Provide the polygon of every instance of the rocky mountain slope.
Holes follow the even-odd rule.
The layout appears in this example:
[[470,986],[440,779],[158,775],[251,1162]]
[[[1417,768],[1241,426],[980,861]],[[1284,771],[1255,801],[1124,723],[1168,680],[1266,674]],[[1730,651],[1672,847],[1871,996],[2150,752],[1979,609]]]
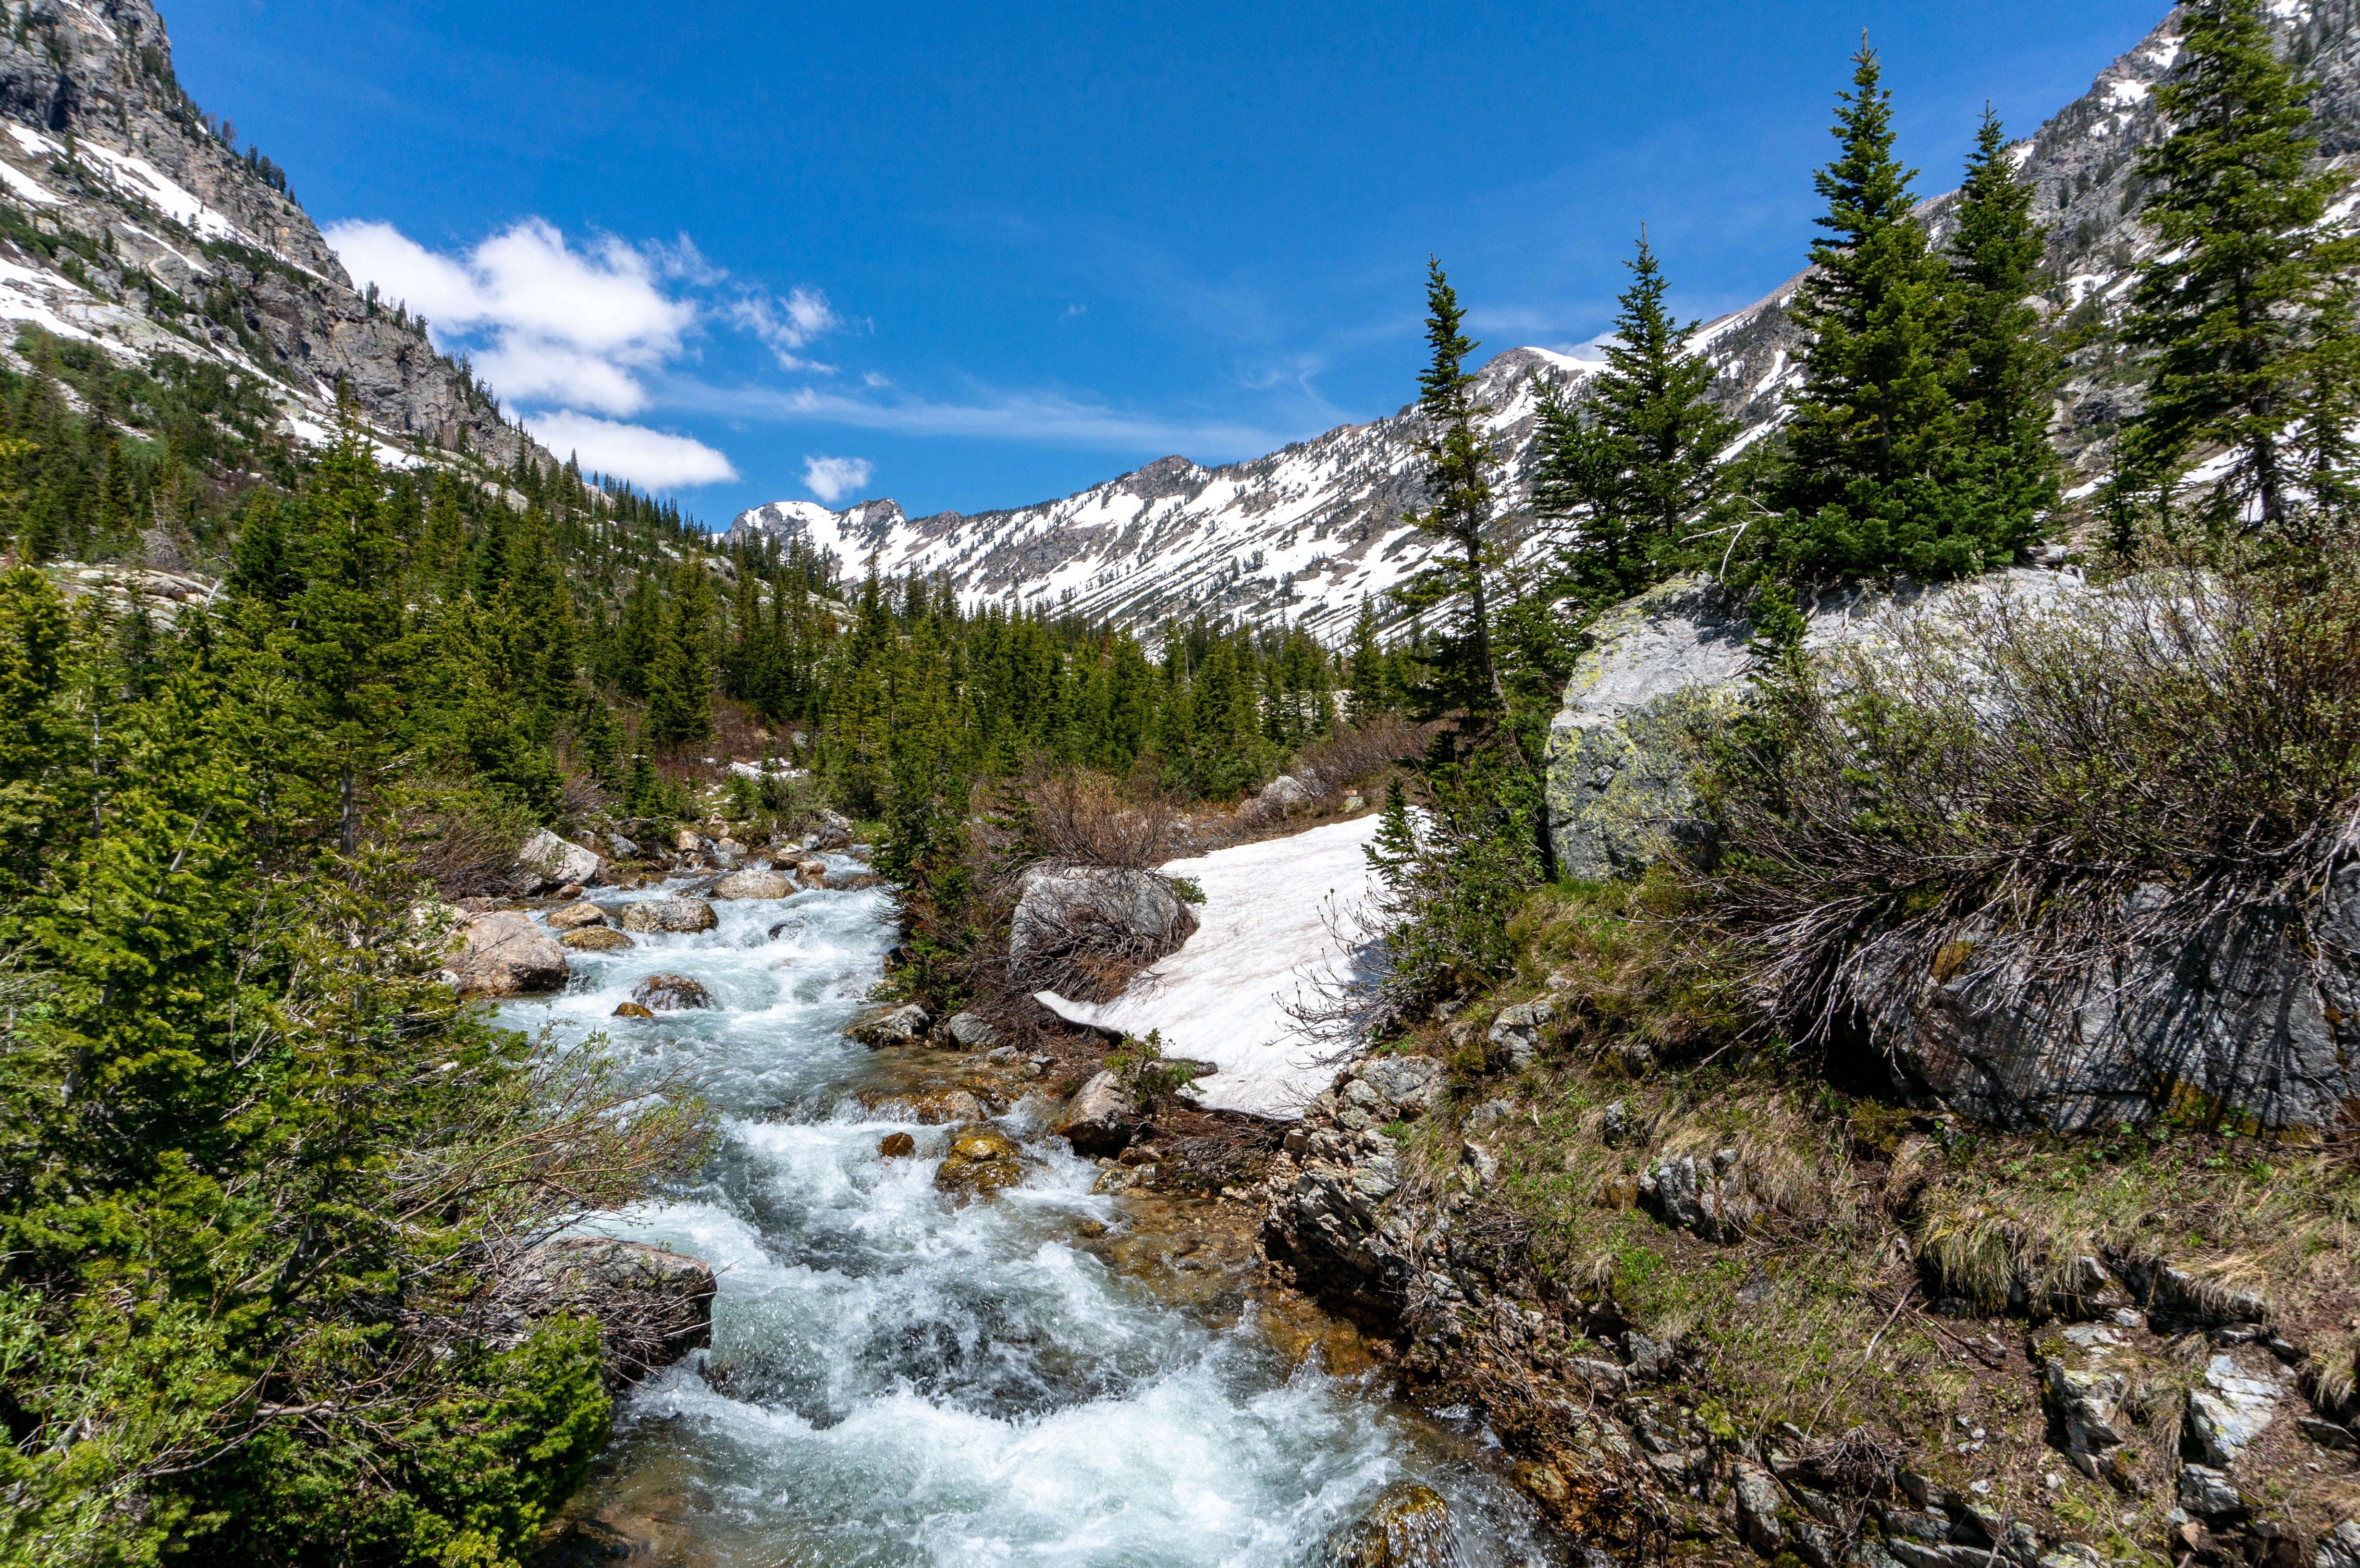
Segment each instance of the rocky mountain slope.
[[[242,158],[175,80],[165,26],[149,0],[39,0],[0,27],[0,317],[96,345],[124,364],[145,364],[160,354],[212,364],[260,383],[281,411],[285,434],[315,441],[330,427],[339,383],[350,387],[367,420],[395,451],[465,447],[506,467],[529,440],[461,365],[436,354],[421,321],[359,294],[278,170],[258,154]],[[23,362],[15,343],[0,346],[0,357]]]
[[[1063,499],[1009,510],[907,518],[891,500],[869,500],[837,513],[810,502],[778,502],[739,515],[732,538],[804,536],[859,572],[872,559],[885,573],[945,572],[969,600],[1059,607],[1139,626],[1200,610],[1261,623],[1286,619],[1332,642],[1349,626],[1363,596],[1381,596],[1418,568],[1429,548],[1404,515],[1425,501],[1416,478],[1419,416],[1410,408],[1368,424],[1344,427],[1266,457],[1208,469],[1176,455]],[[2085,469],[2103,462],[2105,441],[2131,405],[2133,376],[2106,334],[2151,244],[2136,222],[2135,154],[2162,135],[2151,93],[2179,57],[2177,9],[2016,149],[2023,179],[2038,186],[2035,215],[2050,228],[2048,299],[2059,327],[2074,334],[2057,427],[2064,451]],[[1715,397],[1743,421],[1747,443],[1775,427],[1797,375],[1799,335],[1786,314],[1800,273],[1758,302],[1700,328],[1694,343],[1716,366]],[[2311,74],[2323,150],[2341,160],[2360,152],[2360,32],[2354,0],[2273,0],[2280,47]],[[1493,437],[1504,460],[1511,528],[1530,543],[1532,520],[1517,514],[1541,377],[1576,387],[1592,366],[1538,348],[1514,348],[1495,357],[1482,371]],[[1922,209],[1939,236],[1951,197],[1939,195]]]

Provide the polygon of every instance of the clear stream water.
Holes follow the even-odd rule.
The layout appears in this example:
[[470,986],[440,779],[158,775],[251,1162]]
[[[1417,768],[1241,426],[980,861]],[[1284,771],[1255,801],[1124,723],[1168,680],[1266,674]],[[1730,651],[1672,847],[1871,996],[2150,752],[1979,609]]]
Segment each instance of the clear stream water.
[[[505,1007],[507,1026],[573,1039],[606,1028],[636,1073],[687,1073],[725,1116],[723,1147],[699,1183],[656,1207],[602,1218],[594,1228],[694,1254],[720,1271],[712,1345],[628,1395],[590,1501],[672,1518],[694,1541],[686,1556],[721,1568],[855,1564],[1310,1565],[1326,1563],[1326,1539],[1393,1482],[1415,1478],[1451,1500],[1466,1563],[1523,1568],[1563,1560],[1484,1459],[1483,1442],[1385,1399],[1381,1385],[1295,1366],[1256,1329],[1251,1307],[1222,1323],[1184,1311],[1076,1245],[1093,1225],[1124,1227],[1121,1200],[1089,1192],[1097,1173],[1022,1109],[1000,1121],[1041,1161],[1021,1188],[956,1207],[931,1181],[947,1132],[863,1110],[853,1091],[871,1079],[869,1052],[839,1035],[893,942],[888,893],[814,890],[781,901],[716,903],[716,931],[637,938],[630,951],[577,955],[566,992]],[[638,1023],[608,1017],[639,979],[660,969],[692,975],[709,989],[715,1007]],[[883,1160],[878,1143],[895,1130],[916,1137],[918,1159]],[[612,905],[661,892],[596,893]]]

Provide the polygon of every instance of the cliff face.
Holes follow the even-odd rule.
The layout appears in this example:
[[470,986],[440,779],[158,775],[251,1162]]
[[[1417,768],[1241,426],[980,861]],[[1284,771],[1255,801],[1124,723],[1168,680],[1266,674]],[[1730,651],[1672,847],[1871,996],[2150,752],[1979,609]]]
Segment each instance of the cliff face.
[[0,316],[94,343],[128,363],[162,351],[261,377],[295,437],[314,440],[327,425],[340,383],[350,387],[367,420],[396,446],[461,444],[506,465],[528,439],[459,365],[435,353],[421,322],[362,297],[274,168],[236,154],[176,82],[164,23],[148,0],[43,0],[0,32]]

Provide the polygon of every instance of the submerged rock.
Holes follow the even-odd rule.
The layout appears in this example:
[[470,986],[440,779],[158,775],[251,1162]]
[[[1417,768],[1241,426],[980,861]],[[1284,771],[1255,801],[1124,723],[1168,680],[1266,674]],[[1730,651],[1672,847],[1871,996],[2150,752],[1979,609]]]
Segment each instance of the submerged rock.
[[1330,1537],[1327,1559],[1333,1568],[1459,1568],[1462,1562],[1448,1503],[1441,1496],[1424,1485],[1404,1481],[1386,1489],[1362,1517]]
[[459,934],[459,949],[445,969],[464,997],[499,997],[560,989],[568,976],[565,952],[559,942],[525,915],[509,912],[482,914],[465,922]]
[[1020,1149],[1007,1135],[989,1126],[978,1124],[957,1128],[935,1174],[934,1184],[944,1192],[964,1195],[986,1195],[1020,1182],[1024,1172]]
[[780,899],[791,896],[796,889],[794,881],[784,873],[774,870],[749,869],[737,872],[721,879],[711,891],[714,898],[726,900],[748,899]]
[[625,1001],[616,1006],[611,1016],[618,1018],[627,1018],[639,1019],[652,1019],[655,1015],[649,1007],[638,1002]]
[[630,938],[620,931],[601,926],[568,931],[559,938],[561,944],[568,950],[595,952],[613,951],[628,949],[635,945]]
[[709,904],[697,898],[669,898],[637,901],[625,906],[621,920],[626,930],[644,933],[672,932],[693,933],[711,930],[716,925],[716,918]]
[[653,1010],[667,1011],[704,1009],[711,1007],[713,998],[700,982],[678,974],[660,972],[647,976],[638,983],[632,993],[634,1000]]

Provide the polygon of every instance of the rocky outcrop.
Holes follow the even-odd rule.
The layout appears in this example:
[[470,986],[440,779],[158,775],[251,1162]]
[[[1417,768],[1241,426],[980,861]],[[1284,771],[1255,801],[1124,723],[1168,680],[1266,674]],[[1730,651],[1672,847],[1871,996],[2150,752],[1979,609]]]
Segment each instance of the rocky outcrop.
[[712,930],[718,921],[710,905],[699,898],[666,898],[637,901],[624,906],[621,921],[627,931],[643,933],[693,933]]
[[565,952],[559,942],[524,915],[512,912],[490,912],[467,920],[459,931],[458,951],[445,968],[463,996],[494,998],[560,989],[569,975]]
[[1012,968],[1024,984],[1056,989],[1105,965],[1109,969],[1142,966],[1177,949],[1196,928],[1196,918],[1165,878],[1151,871],[1081,866],[1035,866],[1024,873],[1011,920],[1009,951]]
[[566,1238],[530,1248],[499,1281],[495,1296],[499,1324],[491,1336],[494,1345],[520,1344],[534,1321],[562,1313],[585,1314],[598,1322],[604,1373],[609,1388],[619,1388],[711,1342],[711,1306],[718,1285],[712,1269],[696,1259],[644,1243],[602,1238]]
[[[1924,944],[1873,938],[1848,966],[1844,991],[1873,1040],[1911,1086],[1964,1114],[1990,1122],[2076,1129],[2178,1113],[2272,1128],[2333,1127],[2360,1099],[2360,864],[2345,864],[2309,911],[2290,903],[2244,907],[2216,915],[2192,939],[2135,945],[2106,961],[2061,967],[2039,944],[2010,932],[1965,925],[1949,932],[1931,966],[1921,960]],[[2134,893],[2122,916],[2134,921],[2140,902],[2169,896],[2157,887]]]
[[[1591,648],[1577,662],[1551,727],[1546,757],[1546,798],[1551,842],[1562,874],[1587,881],[1633,876],[1672,849],[1698,846],[1710,837],[1691,777],[1699,741],[1739,712],[1756,660],[1750,648],[1754,630],[1743,607],[1709,574],[1662,584],[1607,612],[1591,626]],[[1908,620],[1944,624],[2000,594],[2044,604],[2082,591],[2078,574],[2027,568],[1893,597],[1850,591],[1823,597],[1808,614],[1805,645],[1814,651],[1890,637]]]
[[1302,1121],[1289,1132],[1270,1176],[1262,1234],[1265,1252],[1297,1285],[1326,1303],[1369,1321],[1393,1322],[1406,1310],[1426,1258],[1418,1238],[1400,1218],[1382,1215],[1381,1206],[1401,1183],[1398,1148],[1385,1127],[1425,1115],[1439,1103],[1446,1071],[1440,1062],[1426,1057],[1382,1057],[1352,1066],[1306,1106]]

